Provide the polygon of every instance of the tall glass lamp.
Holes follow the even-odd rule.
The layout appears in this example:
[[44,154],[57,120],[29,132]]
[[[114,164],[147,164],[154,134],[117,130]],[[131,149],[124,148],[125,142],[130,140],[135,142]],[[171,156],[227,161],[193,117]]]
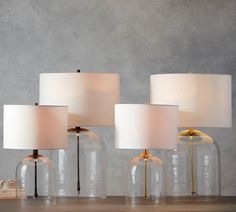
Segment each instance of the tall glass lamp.
[[115,107],[115,130],[116,148],[125,149],[144,149],[143,153],[130,160],[129,163],[126,182],[127,182],[126,189],[126,204],[155,204],[160,203],[161,199],[165,196],[165,190],[163,162],[158,158],[150,153],[149,149],[172,149],[176,147],[176,141],[178,118],[178,106],[172,106],[148,105],[144,104],[117,104]]
[[195,128],[220,128],[231,127],[232,122],[231,111],[231,76],[218,74],[157,74],[151,76],[151,98],[151,103],[156,104],[175,104],[179,105],[179,117],[180,115],[179,127],[185,127],[187,129],[179,133],[177,138],[178,144],[177,148],[166,153],[167,185],[167,196],[218,196],[221,194],[220,181],[220,151],[218,145],[214,139],[205,133]]
[[[83,127],[104,126],[110,126],[114,125],[114,104],[119,102],[120,92],[119,75],[110,73],[78,73],[46,73],[40,74],[40,104],[47,105],[65,105],[69,106],[69,122],[68,126],[69,136],[69,148],[66,150],[59,150],[53,157],[57,165],[56,169],[57,177],[57,196],[76,196],[99,197],[104,198],[106,195],[106,154],[105,145],[99,136],[90,130]],[[77,141],[73,141],[76,137]]]
[[67,147],[67,127],[68,111],[67,107],[55,106],[13,105],[4,105],[4,149],[29,149],[34,150],[32,154],[21,160],[17,166],[16,173],[16,197],[20,199],[44,197],[47,202],[55,195],[55,186],[54,184],[55,180],[53,176],[52,165],[52,161],[46,157],[38,153],[38,150],[60,149]]

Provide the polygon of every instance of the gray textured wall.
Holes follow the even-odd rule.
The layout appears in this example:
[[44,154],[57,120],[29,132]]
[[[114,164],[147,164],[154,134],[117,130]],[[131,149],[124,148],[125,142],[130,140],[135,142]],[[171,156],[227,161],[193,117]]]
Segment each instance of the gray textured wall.
[[[70,72],[79,68],[85,72],[107,71],[120,73],[121,79],[121,103],[142,103],[149,98],[149,75],[156,73],[185,72],[190,70],[195,73],[228,73],[233,75],[233,113],[235,113],[235,107],[236,33],[236,1],[230,0],[104,0],[0,0],[0,98],[1,110],[3,104],[31,104],[38,100],[38,78],[40,72]],[[233,129],[212,129],[207,131],[214,135],[220,146],[222,154],[222,190],[224,195],[236,195],[236,119],[233,115]],[[112,128],[100,130],[108,148],[108,194],[123,194],[123,174],[127,160],[135,153],[132,151],[114,150],[114,137]],[[16,163],[28,152],[24,151],[3,150],[1,144],[0,151],[0,178],[10,178],[14,177]],[[2,112],[1,115],[0,133],[2,138]]]

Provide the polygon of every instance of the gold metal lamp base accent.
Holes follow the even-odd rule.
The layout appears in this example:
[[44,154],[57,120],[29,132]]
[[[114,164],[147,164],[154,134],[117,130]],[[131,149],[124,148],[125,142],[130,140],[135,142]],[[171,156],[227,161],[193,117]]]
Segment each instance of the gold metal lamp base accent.
[[188,128],[190,129],[183,131],[178,134],[180,136],[188,137],[189,140],[188,143],[190,155],[191,171],[191,192],[192,196],[198,196],[198,193],[196,192],[195,185],[195,177],[194,168],[193,147],[193,136],[201,136],[202,134],[203,133],[192,128]]
[[144,174],[145,172],[144,181],[144,197],[145,199],[149,199],[150,198],[150,194],[148,194],[147,189],[147,161],[150,156],[150,154],[149,150],[145,149],[144,152],[140,155],[143,159],[144,157],[144,164],[145,162],[144,167]]

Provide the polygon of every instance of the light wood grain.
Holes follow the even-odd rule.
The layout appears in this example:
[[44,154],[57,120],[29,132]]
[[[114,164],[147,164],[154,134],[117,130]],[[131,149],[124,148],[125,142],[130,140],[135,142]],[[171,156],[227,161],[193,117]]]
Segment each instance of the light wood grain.
[[93,200],[88,198],[60,198],[56,200],[50,205],[44,203],[42,199],[34,200],[33,199],[29,200],[22,201],[18,200],[0,200],[0,212],[29,212],[47,211],[54,212],[62,212],[66,211],[71,212],[88,212],[92,211],[101,212],[122,212],[133,211],[142,212],[140,211],[149,212],[157,211],[170,212],[191,212],[214,211],[219,212],[236,211],[236,197],[224,197],[205,199],[207,198],[200,198],[196,199],[188,198],[167,198],[165,204],[159,205],[138,205],[134,206],[130,205],[125,205],[124,197],[109,197],[105,199],[97,199]]

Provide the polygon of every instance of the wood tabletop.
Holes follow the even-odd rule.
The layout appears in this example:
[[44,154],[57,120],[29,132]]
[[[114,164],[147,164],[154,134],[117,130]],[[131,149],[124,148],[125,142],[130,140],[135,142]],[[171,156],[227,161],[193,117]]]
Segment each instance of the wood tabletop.
[[217,212],[225,212],[229,211],[236,212],[236,197],[228,197],[206,198],[174,198],[167,198],[165,202],[160,205],[125,205],[125,197],[108,197],[105,199],[75,198],[58,198],[51,203],[50,204],[46,204],[43,199],[15,200],[0,200],[0,212],[29,212],[27,211],[34,212],[44,211],[57,212],[67,211],[70,212],[88,212],[92,211],[101,212],[122,212],[133,211],[142,212],[140,211],[149,212],[157,211],[170,212],[198,212],[206,211]]

